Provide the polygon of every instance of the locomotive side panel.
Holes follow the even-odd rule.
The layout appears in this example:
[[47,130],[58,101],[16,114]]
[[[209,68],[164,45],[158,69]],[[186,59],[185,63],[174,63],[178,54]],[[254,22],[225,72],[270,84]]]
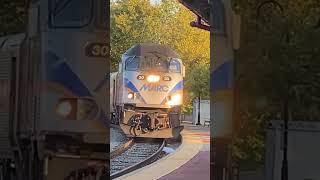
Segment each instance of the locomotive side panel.
[[[43,0],[39,1],[29,1],[28,33],[0,38],[0,165],[0,173],[2,178],[10,180],[14,179],[21,180],[37,180],[63,178],[78,172],[79,168],[87,168],[93,160],[100,169],[105,169],[107,163],[108,137],[109,133],[108,122],[109,101],[108,97],[109,79],[106,75],[109,67],[108,56],[109,51],[108,22],[106,8],[108,2],[104,0],[86,0],[68,1]],[[55,165],[55,159],[59,159],[59,167]]]
[[[40,75],[40,110],[39,108],[40,117],[37,123],[37,132],[43,134],[57,134],[68,135],[73,133],[82,136],[85,142],[105,144],[109,133],[108,125],[109,99],[107,92],[110,87],[108,78],[105,73],[109,71],[109,64],[108,60],[109,46],[107,42],[109,38],[106,24],[106,18],[102,17],[107,9],[103,7],[105,0],[82,0],[80,1],[70,1],[69,6],[64,6],[54,1],[41,1],[40,21],[41,27],[41,65],[39,73]],[[60,13],[55,13],[58,8]]]
[[13,125],[13,120],[14,110],[15,108],[11,105],[13,105],[12,92],[16,91],[12,88],[13,86],[14,81],[15,81],[13,76],[14,62],[12,58],[12,55],[8,52],[0,52],[0,133],[0,157],[1,159],[6,158],[12,158],[13,156],[11,149]]
[[[104,79],[107,66],[104,58],[87,58],[84,53],[86,42],[95,42],[98,40],[94,37],[90,37],[85,33],[73,33],[56,34],[54,33],[47,34],[43,42],[51,41],[51,44],[48,45],[42,55],[44,61],[42,65],[42,103],[44,106],[41,111],[41,118],[45,120],[40,122],[41,130],[48,131],[58,130],[64,132],[90,132],[105,133],[106,131],[105,125],[107,124],[106,120],[107,102],[108,102],[105,94],[107,91],[106,85],[99,87],[100,82]],[[65,117],[62,115],[73,109],[78,110],[83,104],[84,112],[76,112],[72,115]],[[64,39],[71,36],[73,41],[64,42],[67,46],[73,48],[59,48],[59,44],[61,44]],[[59,103],[64,100],[70,100],[70,108],[67,104],[61,105],[61,109],[59,109]],[[81,105],[80,101],[85,101]],[[78,51],[82,49],[82,53]]]

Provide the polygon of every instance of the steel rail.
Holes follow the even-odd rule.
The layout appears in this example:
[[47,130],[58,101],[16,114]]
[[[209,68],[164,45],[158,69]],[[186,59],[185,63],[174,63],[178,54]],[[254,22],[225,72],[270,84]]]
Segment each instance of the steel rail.
[[141,161],[134,164],[119,171],[110,175],[110,178],[113,179],[117,178],[118,177],[122,176],[140,168],[141,168],[151,163],[159,156],[163,149],[165,145],[165,140],[162,140],[161,145],[156,152],[155,152],[150,156]]

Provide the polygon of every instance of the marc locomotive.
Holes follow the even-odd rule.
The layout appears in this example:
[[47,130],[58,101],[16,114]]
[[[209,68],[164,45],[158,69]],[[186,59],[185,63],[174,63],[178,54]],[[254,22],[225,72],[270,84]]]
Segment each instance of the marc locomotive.
[[133,46],[122,55],[119,65],[118,72],[111,73],[110,79],[111,95],[110,104],[112,115],[113,123],[119,124],[121,128],[127,136],[135,137],[156,138],[170,138],[177,137],[183,128],[180,124],[181,107],[183,104],[183,79],[185,75],[185,68],[177,53],[169,47],[165,45],[150,43],[141,43]]

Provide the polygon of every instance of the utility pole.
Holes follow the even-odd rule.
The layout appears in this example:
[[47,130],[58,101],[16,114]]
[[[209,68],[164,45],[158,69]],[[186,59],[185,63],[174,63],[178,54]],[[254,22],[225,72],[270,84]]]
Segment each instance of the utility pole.
[[288,161],[287,156],[288,138],[288,112],[289,114],[288,98],[286,97],[284,101],[283,110],[284,111],[283,114],[284,123],[283,134],[284,132],[283,141],[284,141],[283,146],[283,158],[282,162],[281,177],[282,180],[288,180]]
[[[287,93],[283,102],[283,147],[283,156],[281,170],[281,180],[288,180],[288,161],[287,157],[288,145],[288,129],[289,101],[290,86],[288,86],[287,91]],[[263,2],[258,6],[257,13],[257,17],[261,16],[260,15],[260,10],[263,6],[267,4],[271,4],[275,7],[279,8],[280,11],[284,19],[285,17],[283,8],[279,2],[272,0],[268,0]],[[284,35],[285,35],[285,40],[288,45],[289,45],[290,41],[290,37],[288,31],[286,31]]]

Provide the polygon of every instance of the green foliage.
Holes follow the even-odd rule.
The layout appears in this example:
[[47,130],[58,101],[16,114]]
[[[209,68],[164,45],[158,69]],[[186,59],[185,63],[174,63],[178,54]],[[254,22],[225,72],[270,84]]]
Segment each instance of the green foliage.
[[240,131],[234,139],[232,149],[233,155],[235,162],[239,164],[241,169],[254,169],[258,167],[263,164],[264,154],[264,138],[263,127],[264,121],[269,118],[265,112],[255,110],[255,112],[251,109],[247,109],[246,111],[242,111],[240,115],[242,120],[240,126]]
[[193,103],[192,98],[191,98],[187,95],[188,96],[184,98],[184,106],[182,108],[182,112],[185,114],[192,114],[193,110]]
[[209,71],[209,66],[205,64],[200,64],[189,68],[187,72],[187,77],[185,82],[186,86],[187,89],[191,89],[193,90],[191,96],[191,97],[195,98],[199,96],[200,93],[202,99],[207,99],[210,97],[209,92],[209,78],[210,80]]
[[20,33],[25,31],[26,17],[27,12],[26,9],[26,1],[24,0],[5,0],[1,1],[1,3],[2,7],[0,9],[0,23],[1,21],[0,28],[0,36],[8,35],[9,34]]
[[[262,1],[244,0],[235,0],[234,2],[238,8],[242,18],[242,41],[240,50],[236,52],[237,74],[237,82],[240,94],[240,99],[239,104],[240,110],[240,114],[239,118],[240,124],[246,124],[245,128],[241,127],[237,137],[234,148],[235,151],[234,156],[240,162],[247,165],[253,162],[258,163],[262,161],[261,156],[264,152],[259,150],[262,146],[263,138],[263,125],[266,120],[275,119],[281,119],[285,98],[289,99],[290,114],[293,120],[319,120],[320,110],[320,77],[319,79],[320,65],[319,61],[320,55],[319,43],[320,37],[320,30],[314,28],[319,18],[319,14],[320,10],[319,6],[313,6],[320,2],[316,0],[310,0],[306,1],[300,0],[295,1],[283,0],[278,1],[283,8],[283,13],[278,7],[271,5],[266,5],[261,8],[260,12],[260,16],[257,16],[257,8]],[[243,114],[253,114],[248,117]],[[262,117],[258,121],[256,117]],[[253,127],[256,131],[250,131]]]

